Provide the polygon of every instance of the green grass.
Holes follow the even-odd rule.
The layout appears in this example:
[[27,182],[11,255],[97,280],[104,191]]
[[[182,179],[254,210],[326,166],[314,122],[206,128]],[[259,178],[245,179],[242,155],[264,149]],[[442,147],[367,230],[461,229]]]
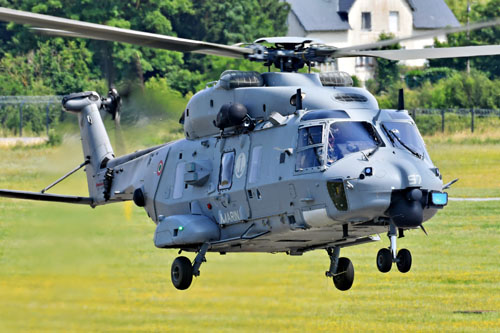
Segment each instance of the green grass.
[[440,168],[443,178],[444,184],[456,178],[460,181],[453,185],[449,192],[450,196],[463,197],[500,197],[500,144],[472,144],[468,143],[464,144],[441,142],[434,142],[428,139],[428,150],[435,165]]
[[[381,242],[343,249],[342,255],[350,257],[356,268],[356,277],[352,290],[339,292],[324,275],[330,261],[324,251],[307,252],[303,257],[292,257],[281,254],[208,254],[200,276],[186,292],[176,291],[170,281],[170,264],[177,255],[177,251],[156,249],[153,244],[154,225],[142,210],[129,204],[117,204],[93,209],[81,206],[0,199],[0,332],[41,331],[58,332],[119,331],[140,332],[163,331],[183,332],[276,331],[354,331],[485,332],[498,331],[500,327],[500,208],[499,202],[453,202],[427,224],[428,238],[420,231],[411,231],[398,244],[412,250],[414,267],[408,274],[400,274],[395,268],[388,274],[379,273],[375,266],[375,255],[379,248],[387,246],[387,238]],[[78,140],[72,139],[59,148],[0,150],[0,188],[17,188],[39,190],[82,160]],[[492,171],[498,169],[499,145],[449,145],[438,142],[429,142],[430,153],[447,180],[461,175],[453,194],[497,195],[498,177],[492,176]],[[51,193],[86,194],[85,175],[81,171],[67,182],[57,186]],[[478,315],[467,311],[486,311]]]

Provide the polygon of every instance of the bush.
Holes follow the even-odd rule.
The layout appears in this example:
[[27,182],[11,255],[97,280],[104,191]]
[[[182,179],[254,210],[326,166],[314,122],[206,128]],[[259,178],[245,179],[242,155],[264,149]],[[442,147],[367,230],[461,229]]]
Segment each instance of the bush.
[[447,78],[457,72],[453,69],[442,67],[437,67],[435,68],[429,68],[422,70],[420,69],[412,70],[406,73],[405,78],[405,82],[407,86],[411,89],[420,88],[423,84],[425,82],[435,83],[442,79]]
[[47,144],[48,145],[52,147],[61,145],[62,141],[62,138],[60,134],[56,133],[56,131],[52,129],[53,130],[49,130],[49,135],[48,139]]
[[353,81],[353,87],[361,87],[361,82],[359,78],[355,75],[352,75],[351,77]]

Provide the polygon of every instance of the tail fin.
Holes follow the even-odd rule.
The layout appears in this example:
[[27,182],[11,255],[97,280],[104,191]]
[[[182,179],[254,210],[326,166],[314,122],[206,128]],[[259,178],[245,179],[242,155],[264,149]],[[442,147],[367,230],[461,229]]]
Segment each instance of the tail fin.
[[107,200],[106,195],[106,164],[115,157],[110,141],[99,112],[102,105],[102,101],[99,95],[95,92],[82,92],[68,95],[64,97],[62,103],[64,108],[67,112],[76,113],[78,117],[84,156],[89,162],[85,169],[87,177],[89,196],[97,203]]

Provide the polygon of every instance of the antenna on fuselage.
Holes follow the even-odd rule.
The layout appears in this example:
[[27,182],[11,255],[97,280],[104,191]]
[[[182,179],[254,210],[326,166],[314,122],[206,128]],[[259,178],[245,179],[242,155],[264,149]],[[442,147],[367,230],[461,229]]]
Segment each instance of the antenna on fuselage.
[[295,102],[296,107],[296,111],[301,110],[303,108],[302,105],[302,93],[300,87],[298,90],[297,88],[296,99],[296,104]]
[[398,111],[405,110],[404,92],[404,90],[402,87],[400,90],[399,88],[398,103]]

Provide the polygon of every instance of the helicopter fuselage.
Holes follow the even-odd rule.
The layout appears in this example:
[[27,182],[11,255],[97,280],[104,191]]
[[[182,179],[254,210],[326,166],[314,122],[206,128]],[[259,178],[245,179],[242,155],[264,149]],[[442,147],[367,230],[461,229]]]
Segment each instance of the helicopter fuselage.
[[[379,239],[373,236],[386,230],[391,221],[400,229],[415,228],[433,216],[444,205],[433,202],[433,193],[441,193],[442,181],[438,170],[429,158],[415,124],[406,111],[380,110],[375,99],[366,90],[348,87],[324,87],[314,76],[294,73],[267,73],[266,83],[275,82],[276,86],[248,87],[222,89],[218,84],[195,95],[187,106],[184,117],[186,138],[166,145],[121,164],[111,160],[106,169],[112,169],[111,201],[132,199],[145,209],[156,225],[155,246],[197,251],[201,243],[210,242],[209,251],[226,252],[285,252],[296,255],[312,249],[352,245]],[[254,129],[240,131],[236,128],[218,129],[214,124],[218,109],[228,103],[240,103],[247,107],[249,116],[255,123]],[[297,89],[301,89],[303,108],[297,109],[295,105]],[[301,85],[290,85],[294,76],[300,77]],[[98,177],[104,179],[104,168]]]

